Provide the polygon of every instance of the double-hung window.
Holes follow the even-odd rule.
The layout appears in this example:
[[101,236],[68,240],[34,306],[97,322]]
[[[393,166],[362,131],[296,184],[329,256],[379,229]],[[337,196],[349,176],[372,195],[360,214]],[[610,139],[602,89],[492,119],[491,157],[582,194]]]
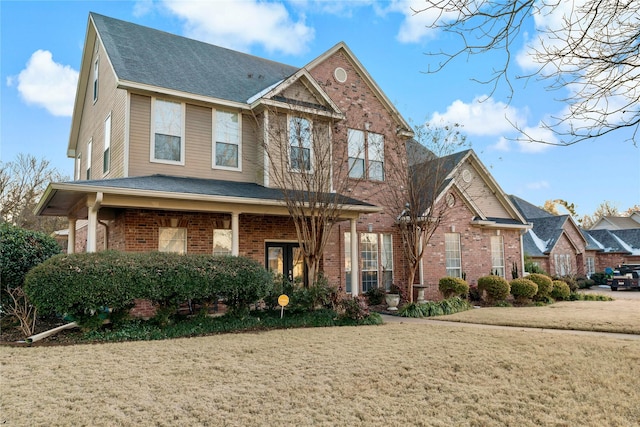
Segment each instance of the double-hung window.
[[362,291],[366,292],[378,286],[378,235],[374,233],[362,233],[360,236],[361,263],[362,267],[361,273],[362,287]]
[[187,229],[178,227],[159,227],[159,233],[158,248],[159,252],[172,252],[182,254],[186,253],[187,249]]
[[214,156],[213,163],[215,168],[238,170],[241,168],[240,161],[241,157],[240,130],[239,116],[238,113],[218,110],[214,112],[215,116],[215,127]]
[[96,58],[93,68],[93,100],[94,104],[96,102],[98,98],[99,70],[99,58]]
[[311,121],[301,117],[293,116],[289,118],[289,145],[290,167],[292,171],[310,172],[312,167],[312,142]]
[[390,290],[391,286],[393,282],[393,251],[392,234],[380,234],[381,244],[381,259],[382,283],[385,290]]
[[384,181],[384,136],[380,134],[353,129],[348,129],[348,158],[349,178],[367,179],[380,181]]
[[586,273],[588,277],[590,277],[596,272],[595,267],[595,261],[594,257],[587,257],[586,260]]
[[[373,288],[382,287],[389,291],[393,282],[393,247],[392,234],[360,233],[359,245],[360,284],[362,292],[366,292]],[[351,280],[352,268],[358,268],[358,266],[352,267],[351,250],[351,244],[358,244],[358,242],[352,242],[350,232],[344,232],[344,250],[345,288],[347,293],[352,293]]]
[[110,164],[111,154],[110,150],[111,136],[111,114],[105,119],[104,130],[104,139],[103,162],[103,174],[109,173],[110,168]]
[[213,255],[231,255],[232,251],[232,229],[214,229],[213,240]]
[[184,164],[184,121],[183,104],[176,102],[158,99],[154,99],[153,108],[153,117],[152,124],[153,126],[151,148],[151,160],[157,162],[177,164]]
[[92,139],[90,139],[87,144],[87,154],[86,175],[86,179],[89,180],[91,179],[92,149]]
[[491,236],[491,251],[492,269],[492,273],[496,275],[505,278],[505,273],[503,239],[501,235],[496,236]]
[[460,235],[459,233],[445,233],[445,252],[446,276],[462,278],[461,256]]

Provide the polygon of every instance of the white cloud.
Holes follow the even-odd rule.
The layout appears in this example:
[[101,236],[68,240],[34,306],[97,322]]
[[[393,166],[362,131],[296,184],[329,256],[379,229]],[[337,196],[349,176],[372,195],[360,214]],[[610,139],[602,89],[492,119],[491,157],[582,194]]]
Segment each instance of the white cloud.
[[546,181],[541,181],[533,182],[526,184],[527,189],[535,190],[539,190],[549,188],[550,184]]
[[425,10],[427,4],[422,0],[393,0],[385,11],[390,12],[398,12],[404,15],[404,19],[401,23],[397,37],[398,41],[405,43],[415,43],[425,39],[433,38],[438,31],[429,27],[435,22],[441,20],[453,19],[457,14],[441,14],[433,9],[429,9]]
[[165,0],[163,3],[170,12],[185,20],[185,35],[192,38],[241,51],[249,51],[250,47],[255,44],[263,45],[267,50],[273,52],[277,51],[287,54],[298,54],[305,51],[314,37],[314,29],[305,24],[305,15],[300,15],[296,21],[282,3],[270,3],[253,0],[238,1],[228,0],[211,2],[205,1],[193,1]]
[[[529,140],[520,140],[516,141],[519,146],[521,151],[527,153],[540,153],[545,151],[554,145],[559,144],[559,142],[554,132],[546,127],[541,122],[536,127],[526,127],[522,130],[524,134],[523,138]],[[535,141],[545,141],[543,142],[537,142]]]
[[51,52],[44,50],[38,50],[32,54],[25,67],[16,78],[7,78],[7,85],[12,86],[17,83],[17,89],[26,103],[41,106],[55,116],[71,116],[73,109],[79,73],[67,65],[63,65],[53,61]]
[[526,122],[526,114],[518,109],[503,102],[497,101],[490,97],[480,96],[473,99],[469,104],[459,100],[454,101],[447,109],[444,113],[435,112],[430,120],[433,122],[458,123],[462,125],[465,133],[472,135],[485,136],[501,136],[514,131],[513,124],[521,124]]

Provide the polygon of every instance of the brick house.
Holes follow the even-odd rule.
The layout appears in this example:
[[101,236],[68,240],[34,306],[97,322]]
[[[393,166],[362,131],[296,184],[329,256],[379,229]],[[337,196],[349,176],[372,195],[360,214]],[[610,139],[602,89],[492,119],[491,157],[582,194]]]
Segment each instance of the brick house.
[[[406,267],[401,238],[395,225],[398,213],[385,204],[385,189],[397,185],[391,165],[407,164],[405,144],[414,136],[410,127],[349,48],[341,42],[300,68],[237,52],[93,13],[88,22],[67,155],[75,160],[75,180],[50,184],[36,209],[37,214],[68,217],[68,252],[114,249],[124,251],[165,251],[241,255],[253,258],[274,271],[304,281],[305,266],[300,254],[300,241],[286,201],[289,190],[312,176],[324,176],[329,186],[304,191],[309,216],[311,199],[321,194],[340,204],[319,266],[330,281],[355,295],[374,287],[406,284]],[[528,225],[471,150],[457,155],[442,189],[442,202],[451,203],[452,213],[430,243],[422,266],[421,283],[435,283],[445,274],[463,275],[471,282],[495,269],[504,276],[514,262],[522,272],[521,235]],[[320,163],[327,152],[331,162]]]

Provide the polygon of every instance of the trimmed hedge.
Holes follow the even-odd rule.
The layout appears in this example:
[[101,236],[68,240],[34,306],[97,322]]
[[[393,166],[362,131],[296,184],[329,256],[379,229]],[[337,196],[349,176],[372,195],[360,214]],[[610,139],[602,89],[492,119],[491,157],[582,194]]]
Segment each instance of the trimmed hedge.
[[551,283],[553,284],[553,288],[551,292],[551,297],[557,300],[565,300],[569,299],[571,292],[569,285],[565,282],[561,280],[555,280]]
[[527,276],[526,278],[532,281],[537,284],[538,290],[535,296],[535,300],[543,300],[551,296],[551,292],[553,288],[553,283],[552,279],[548,276],[543,274],[534,273]]
[[444,277],[439,280],[439,290],[443,295],[445,299],[447,299],[456,296],[462,296],[466,297],[469,291],[469,286],[465,280],[461,278],[453,277]]
[[485,292],[490,302],[503,300],[507,298],[510,292],[510,287],[509,282],[505,279],[499,276],[493,275],[481,277],[478,280],[478,289],[482,294],[483,290]]
[[538,287],[536,283],[526,278],[518,278],[510,281],[510,292],[514,297],[517,301],[524,302],[531,299],[538,292]]
[[188,300],[209,300],[221,297],[232,310],[247,310],[250,304],[257,302],[270,292],[273,285],[272,276],[256,261],[242,257],[199,255],[181,255],[170,253],[127,253],[112,251],[95,253],[58,255],[46,261],[30,271],[25,280],[25,291],[33,303],[42,313],[65,314],[75,318],[82,318],[90,314],[101,312],[107,307],[113,310],[128,310],[136,299],[147,299],[162,306],[171,307]]

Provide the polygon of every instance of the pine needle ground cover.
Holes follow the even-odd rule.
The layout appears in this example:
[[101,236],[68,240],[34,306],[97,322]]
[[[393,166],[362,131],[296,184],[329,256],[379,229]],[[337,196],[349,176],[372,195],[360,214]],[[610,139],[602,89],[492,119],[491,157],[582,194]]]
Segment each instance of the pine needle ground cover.
[[415,323],[370,326],[279,330],[171,340],[28,348],[0,347],[0,423],[11,425],[171,426],[175,425],[244,426],[294,425],[299,426],[502,426],[506,425],[623,426],[640,424],[640,340],[509,330],[489,330],[464,326],[452,327]]

